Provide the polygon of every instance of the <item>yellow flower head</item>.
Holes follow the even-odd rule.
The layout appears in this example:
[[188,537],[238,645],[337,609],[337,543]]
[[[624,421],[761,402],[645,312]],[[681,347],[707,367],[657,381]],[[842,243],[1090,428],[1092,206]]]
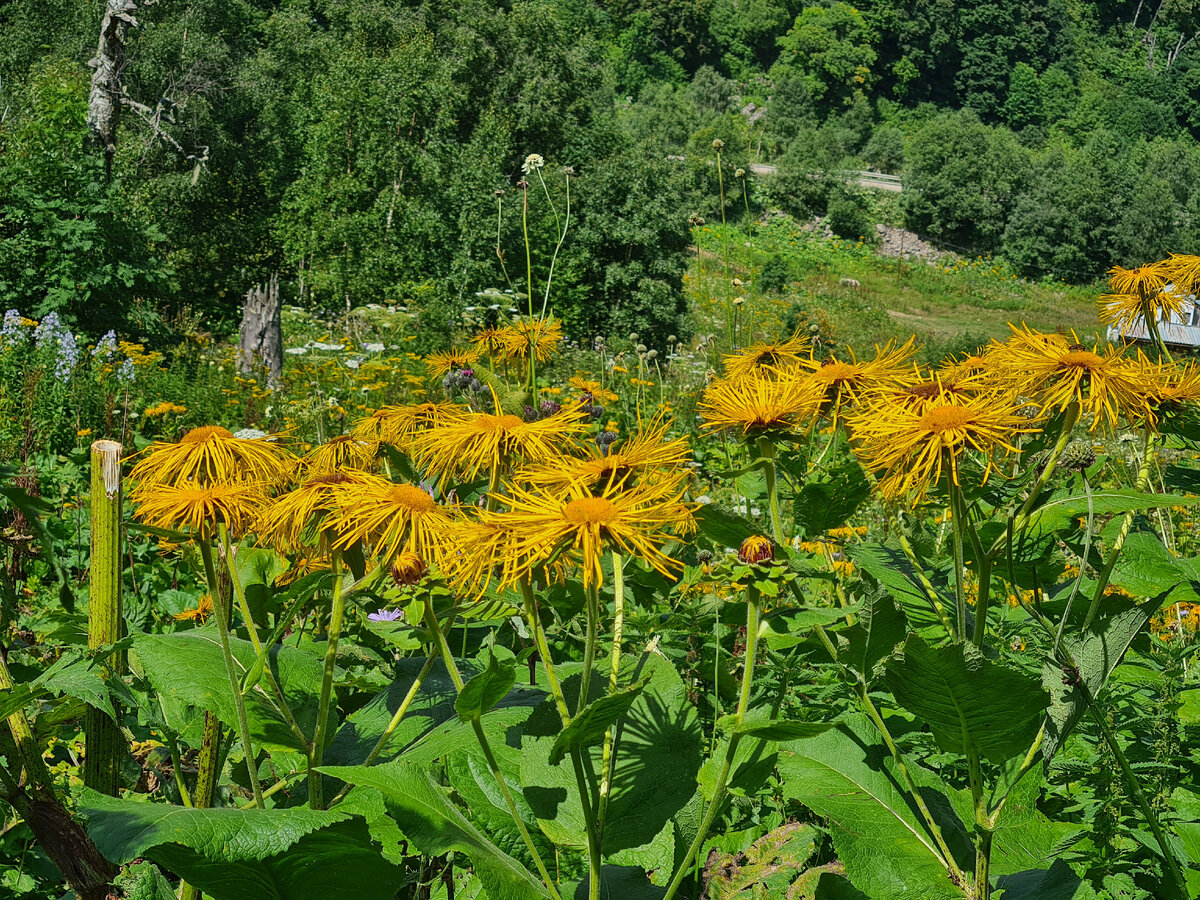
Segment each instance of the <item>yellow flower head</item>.
[[877,346],[875,358],[859,362],[851,349],[848,361],[832,357],[822,360],[811,360],[803,364],[811,370],[810,378],[822,393],[822,412],[826,413],[836,425],[844,407],[856,399],[860,393],[885,387],[909,384],[915,380],[910,364],[915,348],[915,340],[911,339],[897,348],[892,341],[882,347]]
[[578,390],[591,395],[596,403],[603,404],[614,403],[618,401],[618,395],[606,389],[597,381],[587,380],[579,376],[575,376],[569,379],[569,384]]
[[994,454],[999,450],[1016,452],[1011,442],[1015,435],[1037,429],[1030,421],[1019,415],[1008,395],[999,393],[963,395],[944,392],[922,410],[899,404],[879,404],[858,410],[848,421],[855,441],[856,453],[865,466],[884,475],[879,487],[887,499],[912,498],[919,501],[948,472],[954,484],[958,485],[960,455],[971,449],[981,454],[985,461],[984,480],[990,471]]
[[519,485],[510,486],[510,493],[497,498],[509,508],[494,517],[501,526],[508,528],[513,536],[505,549],[508,558],[504,567],[509,578],[529,573],[554,559],[581,567],[584,588],[602,584],[601,557],[605,550],[615,550],[640,559],[667,576],[680,568],[680,564],[661,551],[666,543],[695,529],[691,510],[682,500],[682,489],[670,484],[644,482],[625,490],[606,490],[597,495],[575,488],[553,492],[531,491]]
[[1053,412],[1064,411],[1071,403],[1078,403],[1082,411],[1093,416],[1092,431],[1102,424],[1114,428],[1121,414],[1130,420],[1156,422],[1152,405],[1159,386],[1137,362],[1124,357],[1119,349],[1109,346],[1090,349],[1079,343],[1077,336],[1038,333],[1028,329],[1013,327],[1013,335],[1003,344],[994,344],[989,354],[1014,393],[1028,397],[1044,409]]
[[318,475],[334,473],[344,469],[369,470],[374,463],[377,447],[376,443],[351,436],[344,435],[335,437],[309,451],[303,458],[302,463],[310,473]]
[[443,508],[422,488],[408,484],[397,484],[375,476],[365,476],[338,491],[339,507],[331,517],[330,531],[338,535],[333,543],[334,549],[345,549],[360,541],[369,546],[371,554],[386,564],[400,553],[415,553],[425,560],[437,563],[441,559],[448,529],[452,521],[450,514]]
[[486,594],[494,582],[503,585],[515,580],[514,556],[511,549],[514,533],[497,519],[496,514],[470,507],[462,516],[455,519],[446,542],[446,552],[442,561],[442,568],[456,592],[471,599],[478,599]]
[[[1174,409],[1200,401],[1200,366],[1192,363],[1185,366],[1165,366],[1157,367],[1157,373],[1163,379],[1159,388],[1159,400],[1162,407]],[[1146,364],[1154,367],[1153,363]]]
[[266,502],[266,497],[256,485],[225,483],[200,484],[192,482],[181,482],[173,484],[150,484],[142,481],[129,495],[135,507],[135,518],[150,526],[184,532],[199,540],[211,540],[223,524],[232,537],[240,537],[250,529]]
[[474,479],[482,469],[493,471],[502,464],[544,464],[560,456],[573,447],[576,436],[583,432],[582,411],[579,407],[564,407],[560,413],[530,423],[513,414],[473,413],[413,437],[409,448],[414,460],[429,474],[439,476],[443,483],[453,475]]
[[149,449],[146,456],[136,464],[130,473],[132,479],[146,485],[155,484],[165,485],[186,483],[215,484],[252,483],[270,485],[284,480],[294,468],[296,458],[276,442],[266,439],[245,439],[236,437],[226,429],[215,426],[205,426],[188,431],[178,443],[155,443]]
[[641,425],[638,431],[619,443],[610,445],[606,453],[597,452],[584,459],[560,458],[541,468],[520,472],[519,480],[538,487],[551,488],[578,485],[593,493],[601,492],[609,487],[619,488],[631,485],[642,479],[683,481],[688,477],[692,452],[686,437],[666,439],[670,424],[660,416]]
[[503,358],[516,361],[524,361],[529,359],[531,352],[535,355],[538,362],[547,361],[554,355],[561,343],[563,335],[561,322],[551,315],[545,318],[521,319],[498,331],[497,336],[501,346],[500,354]]
[[301,484],[270,502],[260,517],[256,530],[262,542],[273,546],[283,552],[293,552],[303,547],[320,546],[326,548],[326,538],[332,531],[333,513],[341,508],[340,494],[349,486],[366,480],[366,474],[351,470],[313,475],[304,480]]
[[471,338],[471,342],[480,353],[493,356],[503,353],[503,342],[501,338],[502,329],[494,328],[486,328]]
[[1175,286],[1178,292],[1188,295],[1195,295],[1200,292],[1200,255],[1172,254],[1169,259],[1160,264],[1166,268],[1170,280]]
[[453,403],[426,403],[384,407],[368,417],[357,422],[351,430],[352,436],[364,441],[386,443],[406,451],[408,442],[416,435],[428,429],[459,420],[468,412],[467,408]]
[[751,535],[743,540],[739,548],[738,555],[740,561],[747,564],[754,565],[762,564],[773,560],[775,551],[773,543],[769,538],[759,535]]
[[723,361],[726,377],[736,377],[755,373],[764,368],[788,368],[796,366],[809,358],[809,342],[807,337],[797,334],[785,340],[753,344],[737,354],[726,355]]
[[177,621],[196,621],[203,624],[213,612],[213,600],[210,594],[205,593],[198,599],[196,607],[186,609],[174,616]]
[[702,427],[709,429],[739,429],[747,438],[773,432],[784,432],[807,427],[816,416],[822,396],[820,387],[809,379],[799,377],[795,371],[777,379],[774,370],[768,374],[761,370],[741,377],[716,379],[706,389],[698,408],[705,420]]
[[477,348],[462,350],[451,348],[450,350],[434,352],[426,356],[424,362],[431,378],[439,378],[456,369],[470,368],[481,356],[482,351]]
[[1109,272],[1110,291],[1099,298],[1099,315],[1102,323],[1114,325],[1123,330],[1130,329],[1142,316],[1150,316],[1156,323],[1170,316],[1181,314],[1188,299],[1187,294],[1171,284],[1171,271],[1167,263],[1161,262],[1131,269],[1114,266]]
[[413,586],[419,583],[428,573],[428,567],[425,561],[420,555],[410,552],[405,552],[398,555],[393,562],[390,571],[393,582],[400,586]]

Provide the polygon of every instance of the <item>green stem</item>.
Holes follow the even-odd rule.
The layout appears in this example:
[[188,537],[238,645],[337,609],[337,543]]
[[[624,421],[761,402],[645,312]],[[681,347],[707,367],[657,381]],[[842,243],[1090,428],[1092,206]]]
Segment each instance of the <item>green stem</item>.
[[[611,553],[614,579],[614,620],[608,691],[611,697],[617,690],[621,654],[624,611],[624,592],[623,557],[614,549]],[[610,796],[614,762],[613,755],[616,725],[609,726],[605,733],[602,754],[602,772],[599,793],[599,808],[597,818],[597,830],[602,836]]]
[[758,589],[751,582],[747,587],[747,636],[744,666],[738,704],[734,714],[734,725],[711,800],[693,840],[667,888],[662,900],[671,900],[678,891],[692,864],[702,848],[708,833],[721,809],[741,738],[740,729],[749,703],[757,652],[761,599]]
[[553,662],[544,629],[541,623],[535,595],[528,577],[524,577],[519,581],[524,600],[526,616],[533,633],[535,642],[547,679],[554,700],[564,727],[569,723],[571,719],[564,693]]
[[230,608],[220,590],[213,559],[211,544],[206,540],[197,540],[214,605],[214,617],[217,622],[221,648],[235,705],[238,735],[242,745],[252,792],[258,808],[263,808],[262,792],[257,770],[256,757],[251,740],[243,692],[231,649],[229,634]]
[[764,461],[764,471],[773,535],[776,542],[782,545],[784,541],[784,537],[778,497],[777,476],[775,458],[775,446],[769,438],[763,437],[758,440],[758,449],[761,457]]
[[580,692],[577,703],[575,715],[579,715],[587,704],[590,691],[590,683],[595,661],[598,638],[599,613],[599,591],[598,586],[593,584],[586,589],[587,603],[587,619],[583,665],[581,676]]
[[972,638],[975,646],[981,649],[985,640],[992,576],[992,557],[984,551],[981,539],[973,522],[971,522],[965,500],[960,491],[959,499],[966,531],[976,557],[978,570],[976,574],[978,583],[975,622]]
[[916,575],[923,587],[931,606],[952,639],[958,639],[954,621],[949,616],[940,600],[940,596],[925,572],[920,560],[903,531],[901,524],[893,517],[893,522],[898,542],[905,557],[913,567]]
[[975,815],[975,838],[976,850],[975,873],[975,900],[990,900],[990,856],[992,844],[993,828],[987,807],[987,799],[985,795],[981,762],[978,752],[969,741],[967,751],[968,774]]
[[[481,722],[481,716],[477,715],[472,718],[472,727],[489,769],[498,786],[512,818],[533,860],[544,883],[554,900],[562,900],[546,867],[518,810],[507,783],[504,779]],[[461,694],[465,684],[430,601],[425,601],[425,622],[435,636],[437,647],[457,692]]]
[[964,555],[963,544],[964,530],[961,511],[961,489],[952,483],[950,489],[954,570],[955,579],[956,623],[957,633],[965,638],[966,634],[966,607],[964,585]]
[[1029,513],[1053,474],[1062,453],[1070,441],[1072,431],[1080,416],[1080,406],[1078,402],[1072,402],[1067,406],[1058,438],[1039,476],[1024,503],[1015,517],[1015,531],[1021,531],[1028,522]]
[[330,711],[333,679],[336,666],[336,655],[344,618],[345,602],[343,594],[341,558],[340,553],[335,550],[332,555],[331,565],[333,576],[332,598],[317,717],[313,738],[308,780],[310,809],[323,809],[323,777],[317,770],[322,764],[324,747],[328,737],[328,723]]
[[[1111,576],[1132,526],[1134,512],[1130,511],[1125,514],[1116,538],[1107,555],[1098,579],[1083,627],[1084,633],[1089,628],[1098,612]],[[1145,491],[1149,483],[1152,456],[1157,444],[1156,438],[1148,428],[1144,436],[1143,454],[1135,487],[1137,491]]]

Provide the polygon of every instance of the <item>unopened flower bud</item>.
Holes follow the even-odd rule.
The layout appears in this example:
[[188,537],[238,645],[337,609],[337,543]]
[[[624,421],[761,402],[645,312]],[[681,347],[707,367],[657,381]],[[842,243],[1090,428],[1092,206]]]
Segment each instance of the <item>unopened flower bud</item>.
[[759,535],[753,535],[742,541],[738,554],[739,560],[744,563],[754,565],[766,563],[774,559],[774,546],[769,538]]

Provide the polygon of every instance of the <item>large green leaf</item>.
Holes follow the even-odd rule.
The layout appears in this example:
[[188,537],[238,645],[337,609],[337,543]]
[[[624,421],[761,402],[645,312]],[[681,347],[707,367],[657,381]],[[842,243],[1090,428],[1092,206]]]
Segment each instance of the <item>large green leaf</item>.
[[551,765],[558,765],[567,753],[593,746],[601,743],[608,728],[624,716],[647,685],[649,678],[610,694],[599,697],[589,702],[579,714],[573,717],[568,725],[557,735],[551,748],[550,761]]
[[[229,725],[236,723],[236,711],[216,628],[205,628],[163,635],[140,634],[133,637],[133,651],[155,690],[170,699],[207,710]],[[317,692],[321,679],[321,662],[311,655],[292,648],[277,647],[272,650],[270,665],[293,714],[304,732],[312,734],[317,712]],[[257,748],[303,750],[303,745],[259,685],[246,694],[246,706],[251,735]],[[231,638],[231,650],[238,665],[237,674],[241,677],[254,666],[257,656],[252,643]]]
[[1196,589],[1200,582],[1200,564],[1197,560],[1172,556],[1155,533],[1133,532],[1128,535],[1113,573],[1112,582],[1136,597],[1151,597],[1169,591],[1170,602],[1195,602],[1200,599]]
[[997,889],[1002,890],[1004,900],[1094,900],[1098,895],[1088,882],[1080,878],[1063,859],[1058,859],[1046,870],[1028,870],[1000,877],[997,882]]
[[1095,515],[1108,516],[1115,514],[1147,509],[1194,505],[1200,502],[1200,497],[1176,494],[1159,494],[1127,490],[1111,490],[1092,493],[1090,503],[1088,497],[1080,495],[1061,496],[1057,494],[1030,515],[1028,530],[1033,534],[1043,534],[1078,529],[1080,519],[1085,519],[1091,509]]
[[853,626],[840,632],[846,638],[846,646],[839,650],[839,660],[851,670],[859,674],[868,685],[875,679],[879,665],[891,655],[900,643],[904,641],[907,633],[907,621],[904,614],[889,595],[879,592],[862,605],[858,619]]
[[490,900],[540,900],[550,897],[543,885],[532,876],[524,865],[502,851],[473,825],[450,801],[444,789],[438,786],[425,771],[400,760],[383,766],[325,767],[323,772],[351,784],[369,786],[380,791],[389,810],[401,824],[405,835],[424,854],[434,856],[456,852],[464,853],[470,860]]
[[856,458],[848,455],[829,472],[826,479],[818,481],[809,481],[801,487],[794,505],[796,523],[806,536],[813,538],[830,530],[844,525],[870,495],[870,483]]
[[1071,628],[1064,636],[1063,647],[1073,661],[1079,672],[1069,671],[1050,661],[1045,662],[1042,674],[1043,685],[1050,694],[1043,754],[1048,764],[1087,710],[1089,698],[1097,697],[1136,636],[1146,625],[1168,595],[1169,591],[1141,604],[1134,604],[1112,599],[1101,601],[1106,605],[1085,633]]
[[953,610],[953,600],[941,594],[931,594],[921,581],[916,570],[899,548],[881,544],[860,543],[847,546],[847,554],[860,570],[891,595],[903,610],[912,629],[933,639],[946,633],[935,608],[935,603],[947,610]]
[[[536,868],[495,779],[480,752],[455,752],[445,759],[445,770],[447,779],[469,812],[471,821],[503,851],[516,859],[531,872]],[[524,798],[515,774],[502,774],[511,796],[527,829],[544,860],[554,857],[554,848],[537,827],[536,819]],[[356,788],[352,795],[363,788]]]
[[700,533],[718,545],[737,549],[746,537],[761,532],[761,528],[746,518],[719,504],[711,503],[701,506],[696,512],[696,520]]
[[455,701],[455,709],[461,721],[468,722],[488,711],[507,695],[516,682],[516,671],[514,661],[510,659],[502,661],[498,660],[494,652],[489,652],[488,664],[484,670],[471,677]]
[[960,643],[933,648],[917,635],[911,635],[905,644],[902,653],[887,663],[886,682],[899,704],[925,721],[939,744],[945,750],[964,752],[972,745],[985,758],[1001,762],[1028,749],[1038,731],[1046,705],[1046,695],[1035,678],[1002,664],[988,661],[970,644]]
[[[952,884],[932,838],[911,799],[893,773],[891,759],[868,721],[857,716],[848,718],[836,728],[814,738],[792,742],[781,747],[778,764],[785,799],[795,799],[828,820],[836,851],[855,887],[874,900],[939,900],[944,897],[962,900],[962,892]],[[959,866],[969,865],[969,847],[960,822],[951,814],[946,788],[930,773],[911,762],[909,766],[951,847],[960,855]]]
[[[607,853],[647,845],[694,795],[702,753],[703,736],[693,707],[687,701],[686,686],[668,660],[656,654],[623,665],[622,676],[626,681],[640,681],[649,675],[649,682],[619,722],[616,732],[616,760],[603,841]],[[584,848],[586,841],[573,766],[568,760],[552,765],[551,754],[562,725],[554,704],[548,701],[539,706],[527,720],[521,740],[520,779],[526,797],[546,835],[561,845]],[[558,667],[569,708],[574,708],[580,680],[577,663]],[[600,747],[590,747],[593,771],[600,771]]]
[[89,790],[83,793],[80,809],[88,821],[89,833],[103,855],[119,864],[146,857],[188,881],[216,900],[307,900],[312,897],[333,896],[350,900],[390,900],[404,881],[404,870],[388,863],[373,844],[363,819],[338,811],[315,811],[304,808],[279,810],[197,809],[111,798]]

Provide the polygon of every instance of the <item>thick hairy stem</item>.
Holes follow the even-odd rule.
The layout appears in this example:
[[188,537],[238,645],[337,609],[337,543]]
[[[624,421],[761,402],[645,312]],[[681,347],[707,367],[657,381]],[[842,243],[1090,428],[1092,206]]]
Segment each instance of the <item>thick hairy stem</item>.
[[581,676],[580,694],[577,702],[576,715],[582,712],[588,701],[591,678],[596,656],[600,612],[599,607],[599,586],[593,585],[586,588],[587,602],[587,619],[583,665]]
[[[90,496],[91,552],[89,576],[88,645],[91,650],[115,644],[121,637],[123,622],[121,604],[121,444],[103,439],[92,444]],[[89,705],[85,714],[86,753],[84,768],[84,785],[111,796],[116,796],[120,786],[120,757],[125,744],[118,722],[121,714],[117,708],[100,709]],[[111,677],[118,677],[125,670],[122,654],[112,654],[103,663]]]
[[784,536],[778,496],[777,476],[774,445],[769,438],[761,438],[758,443],[758,447],[761,457],[764,461],[764,471],[773,536],[776,542],[780,544],[784,543]]
[[213,598],[215,618],[217,622],[221,648],[235,705],[238,735],[242,744],[253,795],[259,808],[263,807],[262,791],[258,775],[254,749],[251,741],[244,698],[231,649],[229,633],[230,609],[220,590],[213,561],[211,545],[206,541],[198,541],[210,592]]
[[1066,409],[1058,438],[1043,468],[1023,505],[1015,517],[1014,531],[1020,531],[1027,525],[1030,511],[1053,474],[1060,458],[1071,438],[1071,433],[1080,416],[1080,405],[1076,402],[1071,402]]
[[315,770],[322,764],[324,747],[327,740],[334,671],[336,667],[336,655],[344,618],[345,602],[342,586],[342,571],[340,554],[335,551],[332,557],[333,582],[330,617],[319,699],[318,712],[313,739],[308,782],[310,808],[319,809],[323,807],[323,776]]
[[[211,808],[215,801],[216,789],[219,778],[222,759],[221,745],[222,727],[218,718],[211,713],[205,713],[201,744],[197,762],[198,772],[191,805],[195,808],[204,809]],[[199,900],[201,893],[198,888],[186,882],[181,882],[178,893],[179,900]]]
[[[614,694],[617,688],[623,636],[624,596],[623,556],[615,550],[611,553],[614,579],[614,620],[608,691],[610,695]],[[616,725],[612,724],[605,732],[602,754],[602,772],[599,793],[598,830],[602,835],[606,816],[611,787],[614,762],[613,756]]]
[[721,809],[741,737],[739,729],[748,707],[752,686],[758,638],[761,600],[758,589],[751,583],[748,587],[746,652],[738,704],[734,714],[734,725],[710,803],[693,840],[667,888],[662,900],[671,900],[676,894],[701,849],[709,831]]
[[956,485],[952,485],[950,489],[954,570],[955,579],[956,623],[957,633],[965,638],[967,633],[966,624],[966,605],[964,585],[964,528],[961,510],[961,489]]

